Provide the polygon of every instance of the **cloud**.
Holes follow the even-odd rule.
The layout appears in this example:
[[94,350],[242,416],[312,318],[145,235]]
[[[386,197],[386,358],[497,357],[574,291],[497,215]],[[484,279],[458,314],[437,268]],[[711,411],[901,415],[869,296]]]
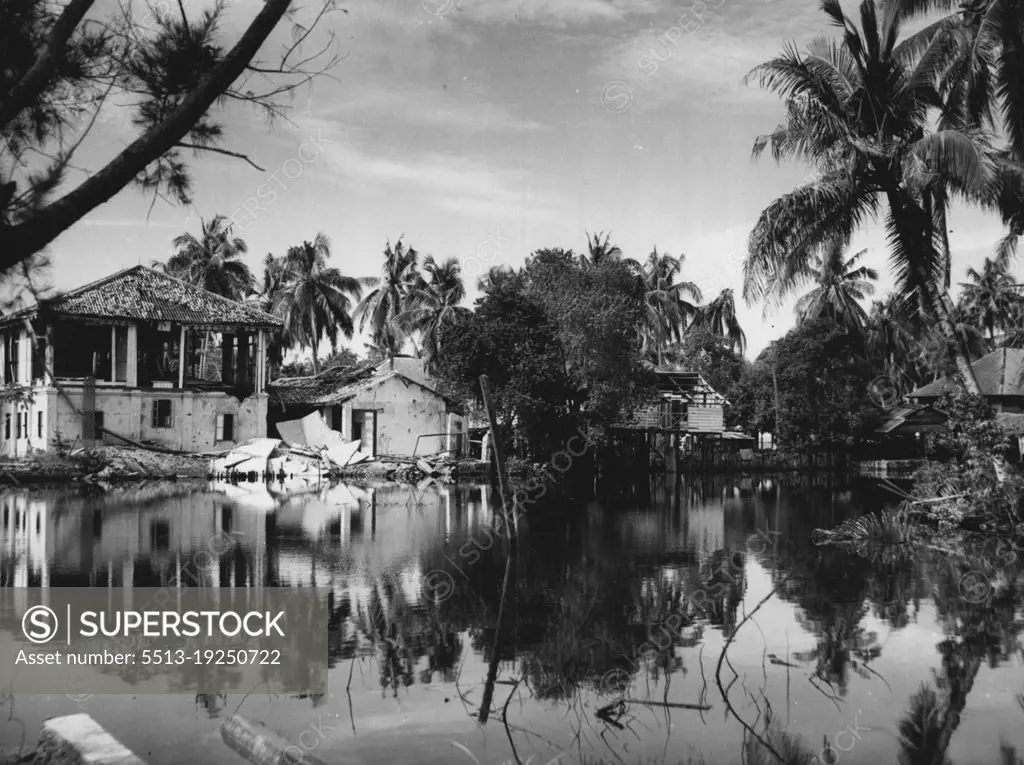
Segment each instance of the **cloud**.
[[536,131],[545,129],[545,125],[537,121],[519,117],[501,106],[480,99],[472,104],[461,103],[458,97],[434,86],[433,91],[411,87],[384,88],[376,86],[356,93],[343,103],[333,105],[325,116],[338,117],[350,122],[362,123],[383,120],[415,126],[439,127],[461,132]]
[[[537,176],[518,169],[502,169],[466,156],[430,151],[413,152],[393,150],[387,154],[376,143],[374,149],[361,148],[355,144],[338,141],[325,146],[324,157],[331,168],[332,177],[339,173],[352,184],[376,190],[393,190],[397,187],[410,186],[420,193],[427,192],[430,203],[442,210],[473,216],[492,217],[501,213],[533,218],[550,217],[551,211],[567,204],[566,200],[545,192],[534,192]],[[306,124],[305,129],[312,133],[317,130],[317,124]]]
[[[742,81],[752,68],[778,54],[786,41],[794,41],[802,47],[818,36],[838,36],[838,30],[832,28],[818,6],[797,0],[689,0],[643,27],[633,29],[608,48],[593,72],[601,87],[612,80],[624,83],[630,90],[638,108],[647,109],[682,103],[691,108],[712,108],[728,105],[757,109],[779,102],[777,97],[753,85],[744,85]],[[904,26],[903,37],[926,24],[929,20],[923,19]],[[856,4],[847,0],[843,8],[856,19]]]
[[423,0],[433,6],[441,5],[450,8],[453,19],[461,17],[478,22],[532,22],[558,26],[592,22],[620,22],[631,16],[649,14],[657,11],[662,4],[656,0],[444,0]]
[[175,223],[148,222],[144,219],[115,219],[111,220],[95,219],[84,219],[76,225],[99,227],[124,227],[147,228],[176,229],[180,229],[182,225]]

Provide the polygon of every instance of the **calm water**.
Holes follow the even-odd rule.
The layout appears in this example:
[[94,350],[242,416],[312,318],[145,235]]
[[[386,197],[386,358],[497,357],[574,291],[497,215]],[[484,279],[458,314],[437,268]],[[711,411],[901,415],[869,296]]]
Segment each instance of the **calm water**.
[[[506,558],[503,544],[487,542],[495,519],[492,493],[484,486],[342,487],[286,500],[239,488],[156,487],[90,499],[70,493],[10,493],[0,499],[0,639],[11,639],[21,586],[163,586],[219,533],[233,532],[241,544],[204,567],[201,576],[211,586],[312,584],[333,589],[336,612],[331,637],[330,693],[324,698],[151,696],[105,696],[77,702],[65,696],[20,696],[0,707],[0,752],[35,740],[45,718],[84,710],[151,764],[243,762],[219,738],[220,717],[237,709],[329,762],[474,763],[577,761],[741,763],[748,729],[781,747],[777,731],[786,731],[813,754],[832,742],[823,762],[893,763],[924,742],[908,763],[927,763],[945,740],[952,765],[998,764],[1003,743],[1024,753],[1019,566],[995,563],[995,549],[924,551],[914,557],[817,551],[808,540],[811,531],[883,506],[892,497],[869,484],[845,489],[798,479],[743,478],[656,485],[649,496],[586,500],[543,498],[522,524],[491,721],[475,723],[492,648]],[[979,579],[996,584],[992,594],[973,586]]]

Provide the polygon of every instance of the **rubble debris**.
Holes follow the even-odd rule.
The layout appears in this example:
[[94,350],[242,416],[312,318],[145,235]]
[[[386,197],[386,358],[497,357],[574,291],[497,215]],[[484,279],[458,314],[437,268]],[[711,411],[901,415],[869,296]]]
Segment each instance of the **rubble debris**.
[[354,465],[350,465],[337,471],[336,475],[341,478],[368,480],[380,480],[411,483],[417,483],[427,477],[443,482],[450,482],[460,478],[475,477],[486,477],[489,471],[489,464],[475,459],[455,459],[448,456],[440,458],[434,456],[413,460],[408,458],[388,456],[382,456]]
[[104,445],[83,449],[68,455],[42,454],[0,464],[0,483],[37,484],[76,482],[91,484],[127,482],[149,480],[175,480],[207,477],[209,457],[201,455],[157,452],[142,448]]
[[215,480],[221,481],[248,482],[297,480],[315,483],[329,479],[332,464],[325,449],[316,450],[294,445],[289,445],[280,439],[256,438],[242,443],[227,453],[213,459],[210,463],[209,474]]

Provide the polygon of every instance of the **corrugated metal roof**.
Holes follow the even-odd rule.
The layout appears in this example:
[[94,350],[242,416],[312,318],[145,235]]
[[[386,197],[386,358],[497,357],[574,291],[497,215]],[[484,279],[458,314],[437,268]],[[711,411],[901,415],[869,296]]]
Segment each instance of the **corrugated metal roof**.
[[[1001,348],[978,359],[971,365],[983,395],[992,397],[1011,396],[1024,396],[1024,349],[1013,349]],[[943,377],[908,394],[910,398],[937,398],[943,394],[954,390],[954,384],[949,378]]]
[[[135,320],[168,321],[195,326],[212,326],[235,325],[252,327],[275,328],[284,326],[281,320],[250,305],[231,300],[144,266],[137,266],[119,272],[46,301],[46,309],[56,315]],[[0,319],[0,325],[20,320],[35,314],[40,308],[36,306]]]

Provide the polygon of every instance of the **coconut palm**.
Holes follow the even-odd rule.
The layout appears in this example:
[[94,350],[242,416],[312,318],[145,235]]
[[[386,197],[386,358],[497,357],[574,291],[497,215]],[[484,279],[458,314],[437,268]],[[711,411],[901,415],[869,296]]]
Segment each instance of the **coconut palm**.
[[864,326],[865,346],[869,357],[884,374],[899,382],[908,390],[912,390],[931,379],[920,340],[925,331],[914,305],[896,295],[890,295],[883,301],[874,301]]
[[1006,260],[986,258],[980,272],[972,267],[967,268],[967,276],[970,282],[961,284],[962,291],[960,300],[968,316],[987,332],[990,341],[994,340],[996,329],[1003,331],[1010,329],[1018,316],[1022,298],[1016,289],[1015,281],[1008,272]]
[[227,216],[217,215],[211,221],[202,220],[199,239],[190,233],[181,234],[173,240],[175,252],[165,264],[158,264],[165,273],[212,292],[234,300],[242,300],[254,291],[256,282],[249,268],[240,258],[248,252],[245,241],[232,235],[232,224]]
[[[801,322],[827,318],[852,330],[862,332],[868,315],[860,302],[874,293],[873,281],[877,280],[878,274],[876,270],[858,264],[867,251],[862,250],[849,258],[844,258],[845,243],[837,240],[824,247],[821,255],[815,256],[813,263],[809,265],[805,280],[814,283],[814,287],[800,298],[796,305],[796,315]],[[789,286],[795,286],[800,280],[796,278],[791,281]]]
[[406,307],[398,318],[398,323],[404,331],[418,333],[421,338],[421,347],[426,359],[427,367],[429,371],[440,348],[442,331],[461,313],[468,313],[468,309],[460,305],[467,293],[461,275],[461,267],[457,258],[450,258],[439,264],[432,256],[427,256],[423,263],[423,270],[427,275],[426,280],[420,276],[416,285],[410,290]]
[[745,351],[746,345],[746,339],[736,313],[734,294],[732,289],[724,289],[718,296],[705,305],[700,307],[693,321],[692,325],[706,327],[714,334],[727,340],[731,349],[742,355]]
[[[201,220],[201,233],[199,239],[187,231],[173,239],[174,253],[165,264],[154,264],[168,274],[189,283],[233,300],[243,300],[252,294],[255,288],[255,279],[249,268],[241,258],[247,253],[247,245],[241,238],[232,236],[232,223],[226,216],[216,215],[211,221]],[[220,378],[219,368],[208,370],[207,365],[212,334],[206,331],[202,338],[200,351],[199,374],[205,378],[210,370],[216,380]]]
[[681,272],[685,256],[674,257],[668,254],[660,254],[655,247],[642,267],[639,276],[640,287],[643,293],[644,315],[641,329],[644,353],[656,353],[658,364],[662,364],[663,351],[669,342],[680,340],[686,327],[698,313],[697,305],[703,298],[700,289],[695,283],[687,281],[677,282],[677,278]]
[[319,232],[313,241],[289,248],[283,259],[278,260],[268,257],[265,278],[270,295],[267,299],[273,312],[285,321],[284,338],[286,346],[312,349],[314,375],[320,372],[318,353],[319,346],[325,335],[333,351],[337,351],[337,339],[339,332],[351,340],[354,330],[351,314],[353,301],[360,299],[364,280],[343,275],[339,269],[327,265],[331,254],[329,238]]
[[903,16],[887,7],[880,17],[874,1],[866,0],[860,5],[861,29],[843,13],[838,0],[823,0],[822,9],[843,32],[839,42],[818,38],[802,53],[791,45],[779,56],[755,68],[747,77],[784,99],[788,111],[783,125],[755,142],[754,157],[770,147],[775,159],[793,158],[813,165],[816,177],[772,203],[761,215],[750,237],[743,295],[749,301],[780,298],[806,270],[813,257],[835,239],[847,240],[866,219],[884,213],[897,294],[914,299],[934,320],[951,344],[956,366],[972,393],[979,391],[966,350],[958,339],[951,315],[952,304],[943,286],[947,262],[936,202],[953,193],[979,202],[990,198],[994,176],[992,154],[984,133],[941,111],[942,98],[937,81],[942,64],[941,50],[922,51],[915,37],[897,46]]
[[588,256],[582,256],[581,260],[585,263],[596,266],[608,260],[620,258],[623,254],[621,248],[610,243],[610,233],[599,232],[593,235],[586,231],[588,242]]
[[419,278],[418,268],[419,254],[414,248],[404,246],[400,237],[394,245],[388,242],[384,251],[384,263],[382,276],[365,281],[372,289],[363,299],[355,310],[359,320],[359,328],[362,332],[369,321],[373,345],[392,356],[400,352],[405,339],[397,323],[397,319],[401,314],[410,291],[417,286]]

